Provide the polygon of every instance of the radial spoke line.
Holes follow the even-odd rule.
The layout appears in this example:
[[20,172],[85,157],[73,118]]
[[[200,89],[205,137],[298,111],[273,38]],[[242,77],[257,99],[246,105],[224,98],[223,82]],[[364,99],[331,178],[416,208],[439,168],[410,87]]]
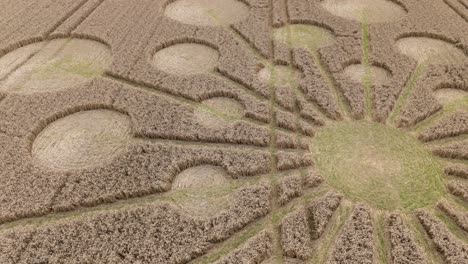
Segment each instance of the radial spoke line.
[[[324,121],[329,120],[327,121],[331,120],[327,115],[325,110],[323,109],[315,102],[305,94],[303,90],[301,89],[299,84],[297,84],[297,85],[294,89],[294,93],[296,100],[296,105],[299,96],[309,104],[315,111],[320,117]],[[289,49],[289,55],[291,63],[289,67],[294,70],[299,70],[295,67],[293,67],[294,62],[294,58],[292,48],[294,47],[290,46]],[[288,27],[287,33],[288,35],[288,40],[292,40],[292,34],[290,26],[289,19],[289,13],[290,12],[286,11],[288,19],[288,20],[285,24],[286,27]],[[288,11],[288,5],[286,1],[286,8]],[[297,104],[295,107],[297,108]]]
[[[339,107],[339,111],[343,118],[350,119],[351,110],[349,104],[342,91],[337,86],[333,77],[331,73],[327,69],[322,60],[318,51],[319,47],[315,43],[311,42],[312,43],[308,43],[306,48],[311,56],[315,65],[319,68],[320,74],[324,78],[327,83],[330,90],[335,97],[335,101]],[[319,38],[315,33],[310,30],[306,31],[314,38]]]
[[[56,23],[49,29],[45,32],[44,37],[43,35],[44,39],[45,40],[49,39],[50,35],[54,31],[69,18],[87,2],[89,0],[82,0],[77,6],[68,13],[66,14]],[[48,43],[50,41],[45,41],[45,42],[39,49],[32,53],[23,61],[15,67],[2,78],[0,80],[0,88],[3,82],[8,79],[9,76],[23,66],[42,50]],[[9,95],[5,95],[4,98],[0,97],[0,102],[8,96]],[[2,57],[1,55],[0,58]]]
[[20,68],[22,67],[28,62],[42,50],[48,43],[48,41],[44,41],[46,42],[42,44],[40,48],[35,51],[28,56],[21,62],[16,66],[2,78],[0,80],[0,85],[5,81],[16,71]]
[[412,126],[411,130],[417,132],[419,132],[446,117],[456,113],[459,112],[468,111],[467,105],[461,105],[456,104],[452,105],[445,105],[442,109],[435,112],[428,116],[422,120],[417,122],[416,124]]
[[430,146],[441,146],[453,143],[459,143],[463,141],[468,140],[468,135],[466,134],[460,134],[462,135],[453,136],[437,139],[437,138],[427,142],[424,142],[425,145]]
[[434,209],[435,211],[435,216],[445,224],[451,233],[455,235],[458,238],[466,243],[468,243],[468,236],[467,232],[462,229],[448,214],[439,208],[438,207]]
[[442,110],[434,113],[421,120],[416,123],[411,127],[411,131],[418,132],[420,132],[425,129],[429,127],[433,124],[437,122],[442,118],[447,116],[449,113],[450,112],[445,112]]
[[[273,59],[269,59],[262,54],[254,45],[250,43],[248,39],[247,39],[235,29],[228,25],[223,24],[219,19],[215,19],[218,23],[219,27],[220,25],[236,39],[242,43],[246,48],[255,58],[258,62],[269,65],[274,65]],[[259,99],[262,98],[269,100],[265,95],[263,95],[251,88],[247,85],[234,78],[228,74],[217,71],[216,73],[220,74],[223,77],[227,79],[234,84],[243,90],[254,96]],[[291,111],[280,105],[275,101],[272,103],[276,107],[284,111],[291,113]],[[271,7],[271,15],[273,11],[272,4],[270,1]],[[310,123],[309,121],[304,119],[301,117],[303,121]],[[308,102],[313,103],[309,101],[311,100],[306,99]],[[288,5],[285,6],[288,7]]]
[[[327,114],[325,110],[319,106],[318,105],[317,103],[308,98],[299,86],[296,89],[296,94],[297,94],[303,99],[314,109],[316,114],[324,121],[332,121],[332,120]],[[303,119],[305,118],[300,117]]]
[[[444,0],[445,4],[449,7],[458,15],[464,20],[468,23],[468,7],[462,0],[458,0],[459,4],[454,3],[451,1],[457,1],[455,0]],[[456,5],[462,5],[459,7],[464,8],[466,8],[466,14],[462,13],[464,12],[459,9],[458,9]]]
[[262,62],[267,62],[270,60],[260,52],[254,44],[250,43],[251,42],[247,39],[239,32],[231,26],[227,26],[229,27],[226,27],[233,37],[241,42],[247,49],[256,59],[257,61]]
[[403,109],[406,105],[409,97],[411,93],[414,89],[420,77],[424,70],[425,66],[422,64],[418,64],[411,74],[407,83],[400,93],[400,94],[395,104],[389,120],[391,124],[396,125],[397,119],[397,118],[401,116]]
[[[144,91],[157,94],[157,95],[162,97],[171,99],[181,103],[190,105],[193,107],[199,107],[204,109],[218,116],[218,117],[232,121],[233,120],[241,120],[260,126],[269,126],[269,123],[265,122],[261,120],[254,119],[247,117],[237,118],[229,116],[218,111],[208,106],[206,106],[201,103],[189,98],[174,94],[169,91],[167,91],[156,86],[150,85],[145,83],[144,85],[135,82],[124,78],[119,76],[116,76],[111,73],[106,73],[102,76],[108,79],[114,81],[126,84],[134,88]],[[278,130],[284,131],[286,133],[294,133],[296,132],[282,127]]]
[[386,264],[391,263],[390,253],[390,239],[386,231],[385,218],[385,213],[381,212],[382,211],[378,211],[373,213],[372,217],[373,221],[372,222],[373,226],[374,238],[374,245],[378,245],[375,250],[376,259],[378,259],[380,263]]
[[[226,73],[216,72],[213,73],[213,74],[227,81],[231,84],[242,90],[248,94],[264,102],[269,102],[270,98],[250,88],[245,84],[244,84],[233,78],[233,77]],[[274,102],[274,107],[287,112],[292,113],[291,110],[288,109],[281,105],[280,105],[276,102]]]
[[[178,146],[182,145],[184,146],[220,148],[232,149],[241,150],[254,150],[271,151],[271,145],[261,146],[251,144],[241,143],[231,143],[215,142],[203,141],[199,140],[197,141],[193,140],[175,139],[171,139],[163,138],[155,136],[154,137],[148,136],[139,136],[132,139],[133,142],[150,143],[169,144]],[[293,148],[278,148],[285,152],[298,153],[303,153],[308,150]]]
[[373,102],[373,96],[372,85],[373,85],[371,77],[370,66],[371,68],[370,61],[370,56],[369,29],[366,16],[364,12],[362,19],[361,25],[362,37],[362,49],[363,53],[362,62],[365,68],[365,72],[363,78],[364,97],[365,113],[368,117],[372,118]]
[[313,242],[313,250],[315,253],[312,257],[307,263],[313,264],[326,263],[330,256],[333,252],[334,248],[334,243],[340,236],[344,231],[345,226],[347,221],[351,215],[353,207],[348,204],[343,200],[335,211],[332,217],[329,221],[324,232],[318,239]]
[[314,49],[313,45],[308,48],[314,62],[318,67],[320,71],[321,76],[324,78],[327,83],[330,90],[334,96],[336,102],[339,108],[339,112],[342,114],[344,119],[350,119],[350,114],[351,112],[349,104],[348,105],[347,100],[343,94],[337,86],[334,79],[323,63],[318,52]]
[[223,241],[216,243],[213,247],[209,249],[207,253],[189,262],[189,263],[194,264],[209,263],[213,263],[218,260],[223,256],[228,254],[237,248],[243,245],[248,239],[252,238],[256,235],[263,230],[267,229],[269,223],[267,217],[263,217],[252,224],[239,231],[227,239]]
[[[157,202],[172,201],[173,191],[168,191],[166,192],[156,192],[140,195],[135,195],[120,199],[120,198],[113,202],[106,202],[91,206],[85,206],[77,209],[53,211],[53,212],[37,215],[29,216],[6,222],[0,224],[0,234],[5,231],[12,229],[18,226],[24,226],[29,225],[37,227],[64,219],[74,219],[80,217],[93,215],[97,213],[115,210],[121,210],[136,206],[141,206],[152,203]],[[272,213],[272,214],[284,216],[288,212],[293,209],[284,207]],[[244,176],[241,178],[256,178],[254,177],[269,179],[271,174],[256,174],[258,175]],[[266,227],[269,223],[268,215],[259,220],[265,224],[259,224]],[[258,222],[254,222],[254,223],[239,233],[250,233],[249,228],[258,224]],[[296,168],[281,172],[281,174],[300,170],[300,168]],[[239,183],[238,188],[242,188],[247,183]],[[299,203],[301,199],[296,199],[290,202],[293,203]],[[177,193],[184,192],[183,190],[178,190]],[[258,231],[264,230],[261,227]],[[231,240],[230,238],[225,241]],[[240,178],[235,181],[239,181]]]
[[68,13],[63,16],[65,17],[63,17],[49,29],[47,30],[45,34],[45,38],[48,38],[53,31],[54,31],[69,18],[85,4],[88,0],[82,0],[79,4]]
[[428,235],[419,221],[414,215],[410,215],[409,218],[410,219],[404,218],[403,219],[404,224],[411,230],[412,230],[418,243],[422,247],[424,255],[429,263],[434,264],[441,264],[445,263],[443,260],[436,247]]
[[71,28],[69,33],[71,33],[75,30],[89,17],[103,4],[105,0],[100,0],[86,15],[81,18],[80,19],[75,25]]
[[[276,132],[275,128],[277,124],[276,121],[276,113],[275,109],[276,99],[276,79],[277,77],[273,68],[274,62],[271,57],[267,65],[270,69],[271,75],[269,84],[270,90],[270,149],[272,162],[271,166],[272,168],[271,170],[270,185],[272,189],[272,198],[271,203],[272,211],[274,212],[278,211],[280,207],[278,199],[278,192],[276,176],[278,172],[277,169],[277,149]],[[275,218],[270,215],[270,225],[273,232],[273,254],[272,259],[277,263],[283,263],[283,256],[280,237],[279,233],[279,226],[274,220]],[[270,19],[272,22],[273,16],[273,0],[269,0],[270,8]]]

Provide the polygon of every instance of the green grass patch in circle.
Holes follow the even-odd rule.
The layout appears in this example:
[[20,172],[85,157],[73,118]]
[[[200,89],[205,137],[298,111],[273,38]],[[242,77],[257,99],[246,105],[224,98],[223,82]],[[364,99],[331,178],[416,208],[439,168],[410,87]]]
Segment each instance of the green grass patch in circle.
[[327,183],[341,192],[348,198],[354,201],[364,202],[379,209],[412,211],[416,209],[435,205],[446,193],[444,186],[443,170],[440,164],[424,146],[417,140],[403,131],[380,124],[364,121],[334,123],[320,130],[314,138],[311,145],[311,150],[317,167],[324,177]]

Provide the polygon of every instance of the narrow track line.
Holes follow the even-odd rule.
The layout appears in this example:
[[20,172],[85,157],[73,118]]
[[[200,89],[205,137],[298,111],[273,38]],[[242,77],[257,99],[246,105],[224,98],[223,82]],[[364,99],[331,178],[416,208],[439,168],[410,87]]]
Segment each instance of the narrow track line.
[[444,112],[443,108],[442,110],[436,112],[419,121],[409,128],[413,132],[421,132],[431,126],[435,123],[441,120],[442,118],[447,116],[448,112]]
[[[272,163],[271,168],[270,185],[272,189],[272,197],[271,202],[272,212],[280,211],[280,206],[278,202],[278,193],[276,176],[278,172],[277,169],[277,149],[276,132],[275,127],[277,126],[275,106],[276,102],[276,77],[274,73],[275,72],[272,68],[269,72],[273,73],[270,79],[269,87],[270,89],[270,101],[269,105],[270,119],[270,150]],[[275,217],[270,214],[269,219],[270,227],[272,231],[273,241],[273,253],[271,259],[276,263],[283,264],[283,257],[279,228],[274,221]],[[269,0],[270,8],[270,23],[272,26],[273,16],[273,0]],[[273,67],[274,63],[274,59],[270,58],[268,62],[267,67]],[[274,32],[270,32],[271,35]]]
[[464,0],[458,0],[458,2],[462,4],[467,10],[468,8],[468,1]]
[[373,210],[372,214],[372,221],[374,237],[374,244],[378,246],[374,249],[375,258],[373,259],[378,259],[378,263],[387,264],[392,263],[391,255],[390,251],[391,251],[390,237],[386,231],[386,223],[385,212],[378,210]]
[[401,114],[403,110],[407,103],[407,101],[411,93],[414,89],[420,77],[424,70],[425,66],[421,64],[418,64],[413,71],[407,82],[407,83],[400,93],[396,102],[395,101],[394,107],[391,114],[389,119],[389,123],[395,126],[396,124],[397,119]]
[[[450,2],[453,0],[444,0],[444,3],[450,8],[458,15],[464,20],[468,23],[468,11],[467,9],[467,14],[465,14],[456,7],[454,3]],[[467,5],[463,2],[460,0],[458,0],[459,4],[463,6],[464,8],[468,9],[468,5]]]
[[403,222],[409,229],[413,231],[414,238],[422,248],[425,257],[429,264],[443,264],[445,263],[442,258],[442,256],[438,253],[436,245],[432,241],[417,218],[413,215],[408,216],[402,216]]
[[456,237],[462,241],[466,243],[468,243],[468,233],[459,226],[448,214],[439,208],[437,207],[435,208],[434,209],[434,214],[439,220],[443,222],[449,231]]
[[346,100],[346,99],[343,94],[336,85],[334,79],[330,73],[326,69],[320,58],[318,52],[311,50],[312,57],[314,58],[314,61],[319,68],[321,74],[324,78],[328,84],[329,87],[331,91],[334,96],[339,108],[340,112],[345,120],[347,120],[351,119],[350,114],[350,107]]
[[268,60],[267,55],[263,54],[261,50],[254,45],[256,44],[254,44],[247,39],[247,37],[242,34],[239,30],[235,28],[232,25],[228,28],[232,29],[230,30],[235,33],[239,38],[243,40],[243,42],[248,43],[247,45],[251,48],[249,49],[255,52],[255,53],[259,55],[259,57],[263,58],[264,60]]
[[457,113],[457,112],[461,112],[468,111],[468,107],[465,105],[456,105],[454,106],[445,106],[441,109],[429,115],[425,118],[419,121],[412,126],[410,127],[411,131],[416,132],[422,132],[422,130],[426,129],[431,126],[438,122],[442,119],[450,116]]
[[188,262],[190,264],[198,264],[213,263],[221,258],[225,255],[227,255],[233,251],[240,247],[249,239],[253,237],[263,230],[267,229],[268,221],[267,216],[260,219],[242,229],[227,239],[216,244],[205,254]]
[[45,39],[49,38],[50,34],[54,31],[69,18],[86,3],[89,0],[82,0],[78,5],[69,12],[64,15],[61,19],[45,32],[44,37],[43,35],[44,39]]
[[372,85],[373,85],[371,77],[370,53],[370,45],[369,41],[370,41],[368,24],[366,16],[364,12],[361,23],[362,39],[362,51],[363,53],[362,62],[365,68],[365,72],[363,77],[364,99],[365,114],[368,118],[372,119],[373,105],[373,96]]
[[[23,66],[42,50],[49,42],[50,41],[46,41],[50,36],[50,34],[54,31],[70,17],[85,4],[88,0],[82,0],[79,4],[64,16],[61,19],[45,32],[44,36],[42,41],[46,42],[36,51],[31,54],[23,61],[15,67],[8,73],[2,78],[0,80],[0,85],[14,72],[16,71]],[[4,95],[6,96],[0,97],[0,102],[4,100],[8,95]],[[38,42],[33,42],[36,43]],[[2,57],[1,55],[0,58]]]
[[[299,84],[295,87],[294,88],[294,92],[296,97],[296,101],[297,101],[298,95],[310,105],[320,117],[324,122],[332,120],[327,116],[327,115],[325,110],[323,109],[314,102],[307,96],[306,96],[304,92],[301,88],[300,90]],[[286,3],[287,15],[287,19],[288,19],[284,26],[285,26],[288,27],[288,32],[287,30],[288,35],[288,39],[291,39],[292,37],[291,29],[288,26],[290,26],[291,25],[289,21],[289,6],[287,2]],[[289,47],[289,53],[291,64],[289,65],[291,69],[297,70],[299,71],[297,68],[292,66],[294,64],[294,60],[292,48],[293,47]],[[297,104],[295,107],[297,108]]]
[[[215,18],[218,22],[218,25],[224,28],[228,32],[236,39],[243,44],[243,45],[251,54],[255,59],[261,63],[268,65],[275,65],[273,58],[268,58],[264,55],[257,49],[256,49],[254,45],[250,43],[250,41],[241,34],[235,29],[228,25],[223,24],[219,20]],[[224,73],[217,72],[245,91],[257,97],[258,99],[263,98],[266,100],[270,99],[264,95],[263,95],[251,88],[247,85],[239,81]],[[290,110],[280,105],[275,101],[274,106],[282,110],[287,112],[292,113]],[[273,5],[270,0],[270,24],[272,20]],[[310,123],[309,121],[301,118],[305,122]],[[309,103],[311,101],[306,99]]]
[[[199,107],[204,109],[216,115],[221,118],[231,121],[234,119],[237,120],[241,120],[260,126],[264,127],[269,125],[268,123],[261,120],[253,119],[248,117],[236,118],[231,117],[216,110],[208,106],[203,105],[203,104],[183,95],[178,95],[174,94],[170,91],[162,89],[160,87],[152,85],[146,83],[144,84],[138,83],[133,81],[113,74],[109,72],[105,72],[102,76],[103,77],[116,82],[123,83],[137,89],[151,93],[157,94],[159,96],[173,100],[185,104],[187,104],[193,107]],[[278,130],[287,133],[295,133],[295,132],[283,127],[279,128],[278,126]]]
[[[11,75],[12,74],[20,68],[22,67],[36,55],[49,43],[49,41],[45,41],[45,43],[36,51],[32,53],[27,57],[20,63],[16,66],[2,78],[0,80],[0,84],[8,79]],[[7,96],[6,94],[5,97]]]
[[105,0],[101,0],[91,9],[74,25],[73,26],[68,33],[70,34],[74,31],[90,16],[105,2]]
[[[300,197],[290,201],[287,206],[280,207],[275,211],[270,212],[269,214],[253,223],[252,223],[242,230],[241,230],[226,240],[216,244],[213,249],[208,252],[207,254],[189,262],[193,264],[206,263],[212,263],[221,257],[221,253],[227,254],[233,250],[240,246],[247,240],[263,230],[268,229],[273,233],[278,233],[278,230],[272,230],[271,223],[272,219],[283,219],[287,214],[292,212],[299,207],[303,203],[303,199]],[[241,242],[238,238],[242,238]],[[225,246],[229,246],[228,250]],[[274,258],[270,255],[270,259]]]
[[[37,227],[55,222],[64,219],[72,219],[84,216],[93,215],[97,213],[105,212],[115,210],[121,210],[137,206],[143,206],[151,203],[168,201],[172,201],[173,191],[168,191],[164,192],[154,192],[146,194],[136,195],[125,198],[119,198],[112,202],[104,202],[94,205],[88,206],[84,206],[69,210],[55,211],[43,214],[20,218],[12,221],[8,221],[0,224],[0,233],[13,229],[16,227],[32,226]],[[256,174],[258,175],[247,176],[243,176],[237,179],[233,179],[233,182],[242,180],[243,179],[247,181],[243,182],[234,183],[237,189],[245,186],[249,186],[249,180],[254,178],[261,179],[268,179],[270,175],[268,174]],[[292,169],[283,171],[279,174],[285,174],[292,173],[301,169],[301,168]],[[255,221],[249,225],[255,225]],[[176,191],[178,193],[184,191]],[[263,218],[266,219],[267,215]]]
[[[223,148],[233,150],[239,150],[243,151],[250,150],[258,150],[267,151],[271,150],[271,145],[260,146],[242,143],[226,143],[218,142],[198,141],[179,139],[168,139],[145,136],[139,136],[132,139],[132,142],[141,143],[149,143],[149,142],[157,144],[168,144],[180,146],[186,146],[201,147],[214,148],[218,149]],[[302,153],[308,151],[303,149],[291,148],[278,148],[281,150],[286,152],[295,153]]]
[[335,242],[341,235],[344,231],[345,226],[347,221],[350,217],[354,206],[351,205],[351,203],[343,199],[340,204],[333,214],[328,223],[325,230],[321,236],[317,240],[313,241],[313,245],[312,247],[315,254],[305,263],[310,264],[321,264],[326,263],[332,253],[333,253]]
[[[351,119],[351,113],[350,106],[347,102],[347,100],[343,94],[339,89],[336,84],[334,79],[330,72],[327,69],[322,61],[318,52],[318,48],[312,43],[309,44],[307,48],[312,57],[314,62],[319,68],[321,76],[324,78],[328,85],[330,90],[334,94],[335,100],[338,105],[340,113],[345,120]],[[312,9],[314,4],[310,1],[308,3],[308,7]],[[308,31],[309,34],[314,37],[315,33]]]
[[430,141],[426,142],[422,142],[427,146],[430,147],[442,146],[454,143],[460,143],[464,141],[468,140],[468,135],[466,134],[462,134],[457,136],[452,136],[438,139],[434,139]]
[[[241,90],[254,97],[265,102],[270,100],[268,97],[256,91],[252,88],[248,88],[248,85],[241,82],[241,81],[237,80],[228,74],[217,71],[213,73],[213,74],[227,81]],[[279,109],[287,112],[292,113],[291,111],[283,106],[282,106],[275,102],[275,107]]]

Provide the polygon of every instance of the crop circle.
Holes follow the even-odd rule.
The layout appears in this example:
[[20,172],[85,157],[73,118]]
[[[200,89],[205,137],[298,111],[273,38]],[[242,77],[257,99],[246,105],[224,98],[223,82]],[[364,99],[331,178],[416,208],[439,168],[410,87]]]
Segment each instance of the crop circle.
[[442,178],[444,174],[439,162],[415,139],[402,131],[379,124],[362,121],[346,122],[329,126],[318,132],[312,143],[312,150],[317,165],[328,183],[338,190],[347,195],[350,199],[367,203],[380,209],[392,210],[397,209],[412,210],[428,206],[435,205],[444,193]]
[[92,110],[75,113],[57,120],[46,127],[36,138],[32,146],[32,156],[43,164],[50,167],[60,169],[80,169],[97,166],[110,161],[116,156],[124,150],[128,142],[131,138],[131,125],[129,117],[123,114],[113,111],[112,110]]
[[466,100],[468,95],[468,91],[467,91],[463,89],[445,88],[440,88],[442,89],[437,89],[434,93],[434,95],[437,100],[440,104],[445,105],[453,103],[460,100]]
[[293,24],[278,28],[274,30],[274,39],[287,45],[292,48],[305,48],[312,51],[322,47],[328,46],[333,44],[335,40],[335,37],[331,31],[327,29],[318,26],[301,24]]
[[371,23],[386,22],[390,22],[399,20],[407,14],[406,10],[401,6],[393,1],[383,0],[326,0],[321,2],[323,8],[334,15],[348,19],[361,22],[364,19]]
[[201,165],[199,166],[191,167],[182,171],[182,172],[177,175],[172,184],[172,189],[175,190],[194,188],[203,188],[221,186],[229,184],[228,178],[225,172],[222,168],[214,166],[208,165]]
[[54,40],[34,43],[15,50],[0,58],[0,79],[4,79],[2,86],[5,91],[13,93],[25,93],[46,92],[66,89],[84,82],[96,76],[101,75],[110,63],[111,59],[111,52],[107,46],[99,42],[83,39],[56,39]]
[[249,14],[249,7],[240,1],[234,0],[179,0],[169,4],[165,10],[165,15],[173,19],[181,22],[185,24],[190,24],[202,26],[218,26],[224,24],[232,24],[244,20]]
[[375,66],[365,66],[361,64],[352,64],[345,68],[344,71],[345,76],[356,82],[360,83],[364,83],[365,78],[369,78],[370,81],[375,84],[385,84],[390,82],[391,77],[391,73],[387,70],[383,68]]
[[218,51],[205,45],[192,43],[182,43],[180,44],[176,44],[160,50],[153,56],[153,65],[157,68],[169,74],[190,75],[206,73],[214,70],[218,62],[219,56]]
[[224,169],[218,166],[206,165],[200,165],[185,169],[177,175],[173,181],[172,186],[172,191],[181,191],[176,201],[177,205],[192,216],[195,216],[201,218],[205,218],[209,215],[215,214],[229,205],[229,196],[222,190],[230,187],[229,177]]
[[260,80],[267,84],[277,86],[293,86],[293,87],[297,85],[300,79],[300,72],[295,69],[291,67],[280,65],[276,65],[272,66],[267,66],[263,68],[258,72],[258,76]]
[[423,37],[408,37],[406,38],[402,38],[397,41],[396,44],[401,53],[416,60],[420,64],[462,64],[468,62],[467,56],[459,49],[452,44],[443,40],[433,38]]

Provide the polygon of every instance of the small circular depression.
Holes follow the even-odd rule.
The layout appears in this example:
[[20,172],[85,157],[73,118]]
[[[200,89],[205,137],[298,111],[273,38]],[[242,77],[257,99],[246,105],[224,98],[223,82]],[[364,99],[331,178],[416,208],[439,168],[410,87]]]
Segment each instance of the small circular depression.
[[390,82],[392,76],[390,72],[383,68],[375,66],[371,66],[367,67],[361,64],[352,64],[344,69],[344,75],[356,82],[363,84],[367,78],[373,84],[385,84]]
[[102,74],[111,61],[111,53],[109,48],[105,45],[95,41],[83,39],[55,39],[55,40],[40,42],[24,46],[11,52],[0,58],[0,77],[5,79],[2,85],[3,89],[8,92],[25,93],[45,92],[65,89],[79,84],[85,82],[94,77]]
[[186,169],[177,175],[172,184],[172,189],[175,190],[185,189],[192,188],[206,188],[227,185],[229,182],[229,178],[227,174],[223,168],[215,166],[209,165],[201,165]]
[[202,26],[217,26],[225,24],[233,24],[247,18],[249,14],[249,7],[243,2],[235,0],[179,0],[171,3],[165,8],[165,15],[170,18],[185,24],[190,24]]
[[193,43],[184,43],[180,44],[176,44],[160,50],[156,52],[153,58],[153,65],[157,68],[169,74],[190,75],[206,73],[214,70],[218,62],[219,56],[218,51],[205,45]]
[[460,89],[450,88],[444,88],[442,89],[437,89],[434,93],[434,95],[438,102],[443,105],[446,105],[459,100],[467,98],[468,94],[468,91]]
[[311,25],[299,24],[294,24],[281,27],[274,30],[274,39],[287,45],[293,48],[304,48],[308,49],[315,50],[322,47],[328,46],[333,44],[335,40],[335,37],[331,31],[327,29],[320,27]]
[[437,159],[416,139],[402,131],[380,124],[363,121],[336,123],[320,130],[314,138],[311,145],[312,153],[317,167],[324,177],[328,184],[340,191],[352,200],[366,203],[380,209],[389,210],[401,209],[409,211],[428,206],[434,206],[445,193],[444,182],[444,171]]
[[183,210],[193,216],[204,218],[214,215],[229,205],[229,192],[225,190],[229,188],[229,177],[223,168],[210,165],[201,165],[186,169],[177,175],[172,184],[172,190],[182,192],[175,201]]
[[467,62],[467,56],[459,49],[452,44],[443,40],[425,37],[408,37],[397,40],[396,45],[400,52],[407,56],[417,60],[419,64],[461,64]]
[[300,79],[301,75],[299,71],[293,68],[287,66],[279,65],[275,65],[273,66],[267,66],[261,69],[258,73],[258,78],[263,82],[270,85],[279,86],[286,86],[293,87],[297,86]]
[[110,161],[124,150],[131,138],[131,122],[128,116],[114,111],[101,109],[99,110],[92,110],[75,113],[57,120],[46,127],[35,139],[32,146],[32,156],[42,163],[50,167],[58,169],[80,169],[97,166]]
[[223,128],[230,125],[233,120],[241,118],[244,114],[244,107],[237,101],[233,99],[225,97],[215,97],[202,101],[202,105],[207,107],[200,107],[195,109],[194,114],[196,121],[206,127],[211,128]]
[[334,15],[348,19],[360,22],[365,18],[367,22],[373,23],[397,21],[403,18],[407,13],[404,8],[395,2],[386,0],[325,0],[321,2],[323,8]]

